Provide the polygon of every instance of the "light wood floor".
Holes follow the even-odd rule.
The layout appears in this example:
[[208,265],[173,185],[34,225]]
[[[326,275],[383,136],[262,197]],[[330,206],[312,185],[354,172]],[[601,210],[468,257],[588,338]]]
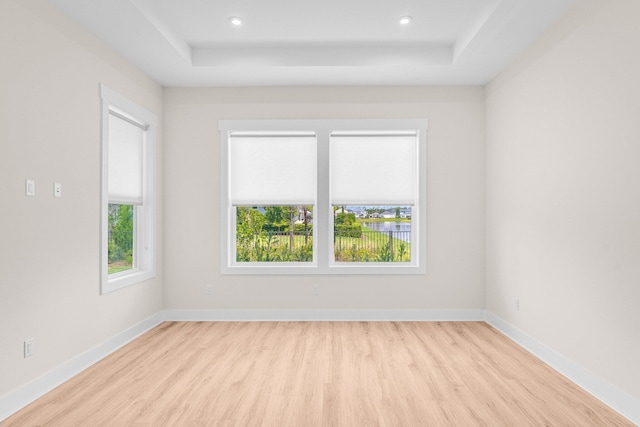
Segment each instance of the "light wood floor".
[[162,324],[7,419],[3,426],[256,426],[477,426],[632,426],[629,422],[586,393],[483,322],[438,323],[424,322],[168,322]]

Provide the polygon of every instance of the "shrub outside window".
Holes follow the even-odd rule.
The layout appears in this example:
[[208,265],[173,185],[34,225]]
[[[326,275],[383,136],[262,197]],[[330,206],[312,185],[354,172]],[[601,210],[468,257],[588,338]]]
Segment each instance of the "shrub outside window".
[[389,262],[410,263],[412,258],[411,246],[412,228],[411,207],[389,206],[333,206],[334,212],[334,262]]
[[252,207],[236,206],[236,262],[313,262],[313,206],[297,205],[287,206],[256,206]]

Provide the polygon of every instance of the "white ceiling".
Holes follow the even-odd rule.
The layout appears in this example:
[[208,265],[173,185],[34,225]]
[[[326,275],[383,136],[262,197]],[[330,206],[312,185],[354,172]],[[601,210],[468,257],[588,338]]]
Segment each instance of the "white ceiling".
[[[115,49],[164,86],[343,85],[482,85],[488,82],[549,26],[560,17],[575,0],[220,0],[49,0]],[[239,16],[245,21],[239,28],[229,23],[230,16]],[[414,18],[408,26],[398,24],[398,18],[406,15]]]

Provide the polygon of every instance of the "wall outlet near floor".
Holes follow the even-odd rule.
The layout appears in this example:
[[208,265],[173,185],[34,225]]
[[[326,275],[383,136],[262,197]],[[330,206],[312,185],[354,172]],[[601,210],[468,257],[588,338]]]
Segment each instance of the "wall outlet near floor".
[[34,347],[34,340],[35,339],[31,338],[24,341],[24,359],[33,355]]
[[320,292],[320,290],[319,285],[313,285],[312,288],[312,293],[314,296],[318,296]]
[[208,295],[212,295],[213,293],[213,287],[212,285],[209,285],[205,286],[205,294]]
[[514,301],[514,307],[516,311],[520,311],[520,302],[519,298],[515,298]]

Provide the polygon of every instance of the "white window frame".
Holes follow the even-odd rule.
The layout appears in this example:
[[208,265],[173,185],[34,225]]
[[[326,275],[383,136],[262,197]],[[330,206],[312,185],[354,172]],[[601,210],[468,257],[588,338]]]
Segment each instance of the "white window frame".
[[[105,86],[101,83],[100,87],[101,107],[101,134],[102,156],[101,183],[101,224],[100,293],[104,294],[156,277],[155,226],[156,208],[155,185],[155,156],[156,137],[158,122],[156,115]],[[109,160],[109,129],[110,111],[126,118],[144,129],[143,152],[143,203],[139,206],[134,206],[134,265],[132,269],[109,275],[108,270],[108,207],[109,203],[108,184]]]
[[[221,274],[353,274],[366,275],[389,274],[426,274],[426,133],[428,126],[428,119],[338,119],[334,120],[220,120],[218,124],[221,142]],[[417,185],[418,201],[412,208],[412,259],[410,263],[402,262],[335,262],[333,252],[333,210],[330,205],[330,177],[329,173],[330,151],[330,135],[332,131],[374,131],[389,132],[416,131],[418,139],[417,155],[418,171],[418,180]],[[314,260],[309,263],[292,262],[288,263],[248,263],[235,261],[235,209],[231,204],[229,192],[229,148],[231,132],[315,132],[317,139],[317,197],[313,212]]]

